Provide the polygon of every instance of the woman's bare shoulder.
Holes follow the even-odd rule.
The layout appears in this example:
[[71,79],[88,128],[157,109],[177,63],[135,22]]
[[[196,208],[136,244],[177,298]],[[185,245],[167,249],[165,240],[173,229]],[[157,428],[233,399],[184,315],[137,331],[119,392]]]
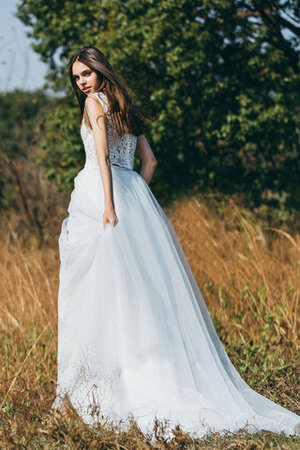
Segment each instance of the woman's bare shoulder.
[[97,93],[91,93],[93,94],[88,94],[86,99],[85,102],[85,108],[89,116],[96,116],[104,113],[104,109],[103,105],[98,96]]

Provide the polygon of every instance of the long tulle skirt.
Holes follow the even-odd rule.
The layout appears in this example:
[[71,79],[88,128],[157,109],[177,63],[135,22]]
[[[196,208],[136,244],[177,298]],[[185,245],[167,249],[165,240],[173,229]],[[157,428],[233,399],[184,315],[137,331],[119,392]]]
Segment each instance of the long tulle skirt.
[[55,404],[58,408],[66,395],[84,421],[92,425],[107,419],[125,425],[132,416],[144,433],[151,432],[155,419],[168,421],[170,437],[172,427],[179,424],[182,430],[200,438],[206,437],[215,430],[222,434],[242,428],[251,433],[261,430],[283,432],[288,436],[300,433],[300,416],[267,399],[250,388],[235,369],[219,340],[205,303],[172,225],[143,178],[135,171],[112,166],[113,187],[115,208],[119,221],[115,227],[108,225],[103,229],[104,194],[99,168],[83,168],[75,178],[68,211],[69,215],[63,222],[59,239],[60,261],[60,281],[58,297],[58,374]]

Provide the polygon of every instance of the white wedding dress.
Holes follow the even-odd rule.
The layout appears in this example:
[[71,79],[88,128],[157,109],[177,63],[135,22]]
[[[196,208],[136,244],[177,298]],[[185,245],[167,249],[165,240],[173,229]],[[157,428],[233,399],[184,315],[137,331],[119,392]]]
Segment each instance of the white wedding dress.
[[243,428],[250,433],[262,430],[300,435],[300,416],[267,399],[250,388],[235,369],[219,340],[205,303],[172,225],[143,178],[133,169],[134,155],[137,138],[129,133],[121,138],[113,132],[104,92],[94,94],[102,103],[106,116],[109,152],[112,170],[115,209],[119,221],[115,227],[108,224],[103,230],[104,194],[92,132],[83,122],[81,132],[86,154],[85,166],[76,176],[68,210],[69,216],[63,220],[59,241],[60,259],[60,281],[58,297],[58,374],[55,407],[59,407],[66,394],[84,422],[92,425],[106,418],[126,428],[129,417],[133,416],[144,433],[153,431],[154,418],[168,421],[167,436],[172,437],[171,429],[177,424],[196,437],[204,438],[214,431],[222,433]]

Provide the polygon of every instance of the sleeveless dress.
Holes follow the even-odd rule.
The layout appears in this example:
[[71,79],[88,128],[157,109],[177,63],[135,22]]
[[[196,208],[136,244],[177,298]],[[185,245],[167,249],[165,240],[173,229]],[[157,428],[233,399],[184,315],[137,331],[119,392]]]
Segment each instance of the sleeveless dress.
[[66,395],[85,423],[92,425],[108,419],[126,430],[130,417],[134,417],[143,433],[152,432],[155,418],[167,422],[166,437],[172,437],[172,427],[179,423],[183,431],[191,433],[194,437],[205,438],[212,432],[234,432],[242,428],[251,434],[262,429],[288,435],[300,435],[300,416],[280,406],[252,390],[241,377],[231,362],[219,339],[200,291],[171,222],[160,206],[146,182],[133,168],[137,138],[127,132],[122,138],[113,131],[105,92],[93,93],[102,104],[105,112],[112,175],[115,210],[119,221],[114,228],[109,224],[103,229],[104,194],[92,132],[82,123],[81,134],[86,154],[85,166],[75,178],[68,209],[69,216],[63,220],[59,240],[60,262],[58,302],[58,371],[55,407],[59,407]]

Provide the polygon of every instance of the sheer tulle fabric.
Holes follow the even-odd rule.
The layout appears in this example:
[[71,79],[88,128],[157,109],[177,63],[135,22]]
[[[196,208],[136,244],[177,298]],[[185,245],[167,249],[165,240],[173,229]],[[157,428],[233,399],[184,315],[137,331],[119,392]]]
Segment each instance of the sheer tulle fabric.
[[178,423],[183,430],[202,438],[214,431],[222,433],[243,428],[250,433],[264,429],[289,435],[300,434],[300,417],[257,393],[244,382],[230,361],[217,335],[204,301],[171,223],[144,180],[136,171],[112,166],[112,171],[115,207],[119,222],[114,228],[108,224],[103,230],[102,217],[104,208],[103,191],[99,168],[84,168],[77,175],[68,210],[69,216],[63,221],[59,244],[61,262],[58,302],[58,375],[56,407],[60,405],[66,394],[84,422],[92,425],[106,418],[121,423],[126,428],[130,416],[134,417],[143,432],[152,432],[155,418],[168,420],[170,437],[172,428]]

